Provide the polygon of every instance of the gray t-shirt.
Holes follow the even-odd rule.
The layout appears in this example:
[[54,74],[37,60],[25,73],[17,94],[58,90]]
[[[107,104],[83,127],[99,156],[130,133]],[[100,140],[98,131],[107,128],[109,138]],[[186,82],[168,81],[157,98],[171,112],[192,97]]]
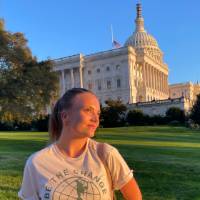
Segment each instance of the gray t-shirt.
[[[99,143],[91,139],[88,139],[86,147],[84,151],[80,156],[75,158],[67,157],[66,155],[62,154],[55,143],[30,156],[25,165],[24,174],[21,188],[18,194],[19,197],[24,200],[67,200],[112,200],[112,190],[110,186],[110,182],[105,167],[105,165],[99,157],[95,149]],[[105,144],[106,158],[106,164],[109,169],[112,179],[113,189],[117,190],[122,188],[133,176],[132,172],[129,168],[117,149],[110,145]]]

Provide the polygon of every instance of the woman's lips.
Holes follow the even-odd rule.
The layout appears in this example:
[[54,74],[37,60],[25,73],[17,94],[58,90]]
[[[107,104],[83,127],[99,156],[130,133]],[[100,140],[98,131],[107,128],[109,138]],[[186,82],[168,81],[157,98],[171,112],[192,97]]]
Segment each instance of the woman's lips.
[[96,129],[98,127],[95,125],[89,125],[87,126],[93,129]]

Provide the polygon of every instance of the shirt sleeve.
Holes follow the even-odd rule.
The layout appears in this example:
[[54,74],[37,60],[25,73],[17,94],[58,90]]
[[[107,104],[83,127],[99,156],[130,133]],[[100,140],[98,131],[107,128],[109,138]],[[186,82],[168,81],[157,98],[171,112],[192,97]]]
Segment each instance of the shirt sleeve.
[[108,156],[107,163],[108,161],[108,165],[111,175],[113,184],[113,188],[114,190],[118,190],[120,189],[133,178],[133,170],[130,170],[130,169],[125,161],[116,148],[113,147],[113,148],[110,152]]
[[40,199],[37,190],[38,192],[38,188],[35,178],[36,180],[36,176],[34,167],[30,158],[26,163],[24,170],[23,178],[21,188],[19,192],[18,193],[18,197],[22,199],[23,200],[38,200]]

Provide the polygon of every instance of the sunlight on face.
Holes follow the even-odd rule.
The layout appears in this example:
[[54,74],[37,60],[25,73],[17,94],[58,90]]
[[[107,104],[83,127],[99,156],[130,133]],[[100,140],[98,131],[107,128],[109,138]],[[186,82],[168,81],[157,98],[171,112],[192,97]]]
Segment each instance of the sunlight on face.
[[74,138],[75,137],[93,137],[98,126],[99,126],[100,106],[99,102],[96,96],[90,93],[85,93],[77,95],[74,99],[72,107],[69,112],[69,119],[67,125],[67,126],[70,130],[70,134],[72,134]]

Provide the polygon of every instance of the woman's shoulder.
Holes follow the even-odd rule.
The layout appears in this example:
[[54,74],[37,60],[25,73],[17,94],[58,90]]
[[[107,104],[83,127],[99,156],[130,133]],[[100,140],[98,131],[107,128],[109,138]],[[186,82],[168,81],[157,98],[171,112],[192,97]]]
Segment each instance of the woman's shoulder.
[[99,151],[103,153],[107,154],[107,156],[112,153],[118,151],[115,147],[110,144],[109,144],[105,142],[99,142],[93,139],[90,139],[89,141],[89,145],[98,152]]
[[52,151],[53,144],[51,144],[47,146],[42,149],[31,154],[28,158],[26,162],[26,166],[34,166],[38,164],[39,163],[44,161],[44,158],[48,157],[49,153],[50,155]]

